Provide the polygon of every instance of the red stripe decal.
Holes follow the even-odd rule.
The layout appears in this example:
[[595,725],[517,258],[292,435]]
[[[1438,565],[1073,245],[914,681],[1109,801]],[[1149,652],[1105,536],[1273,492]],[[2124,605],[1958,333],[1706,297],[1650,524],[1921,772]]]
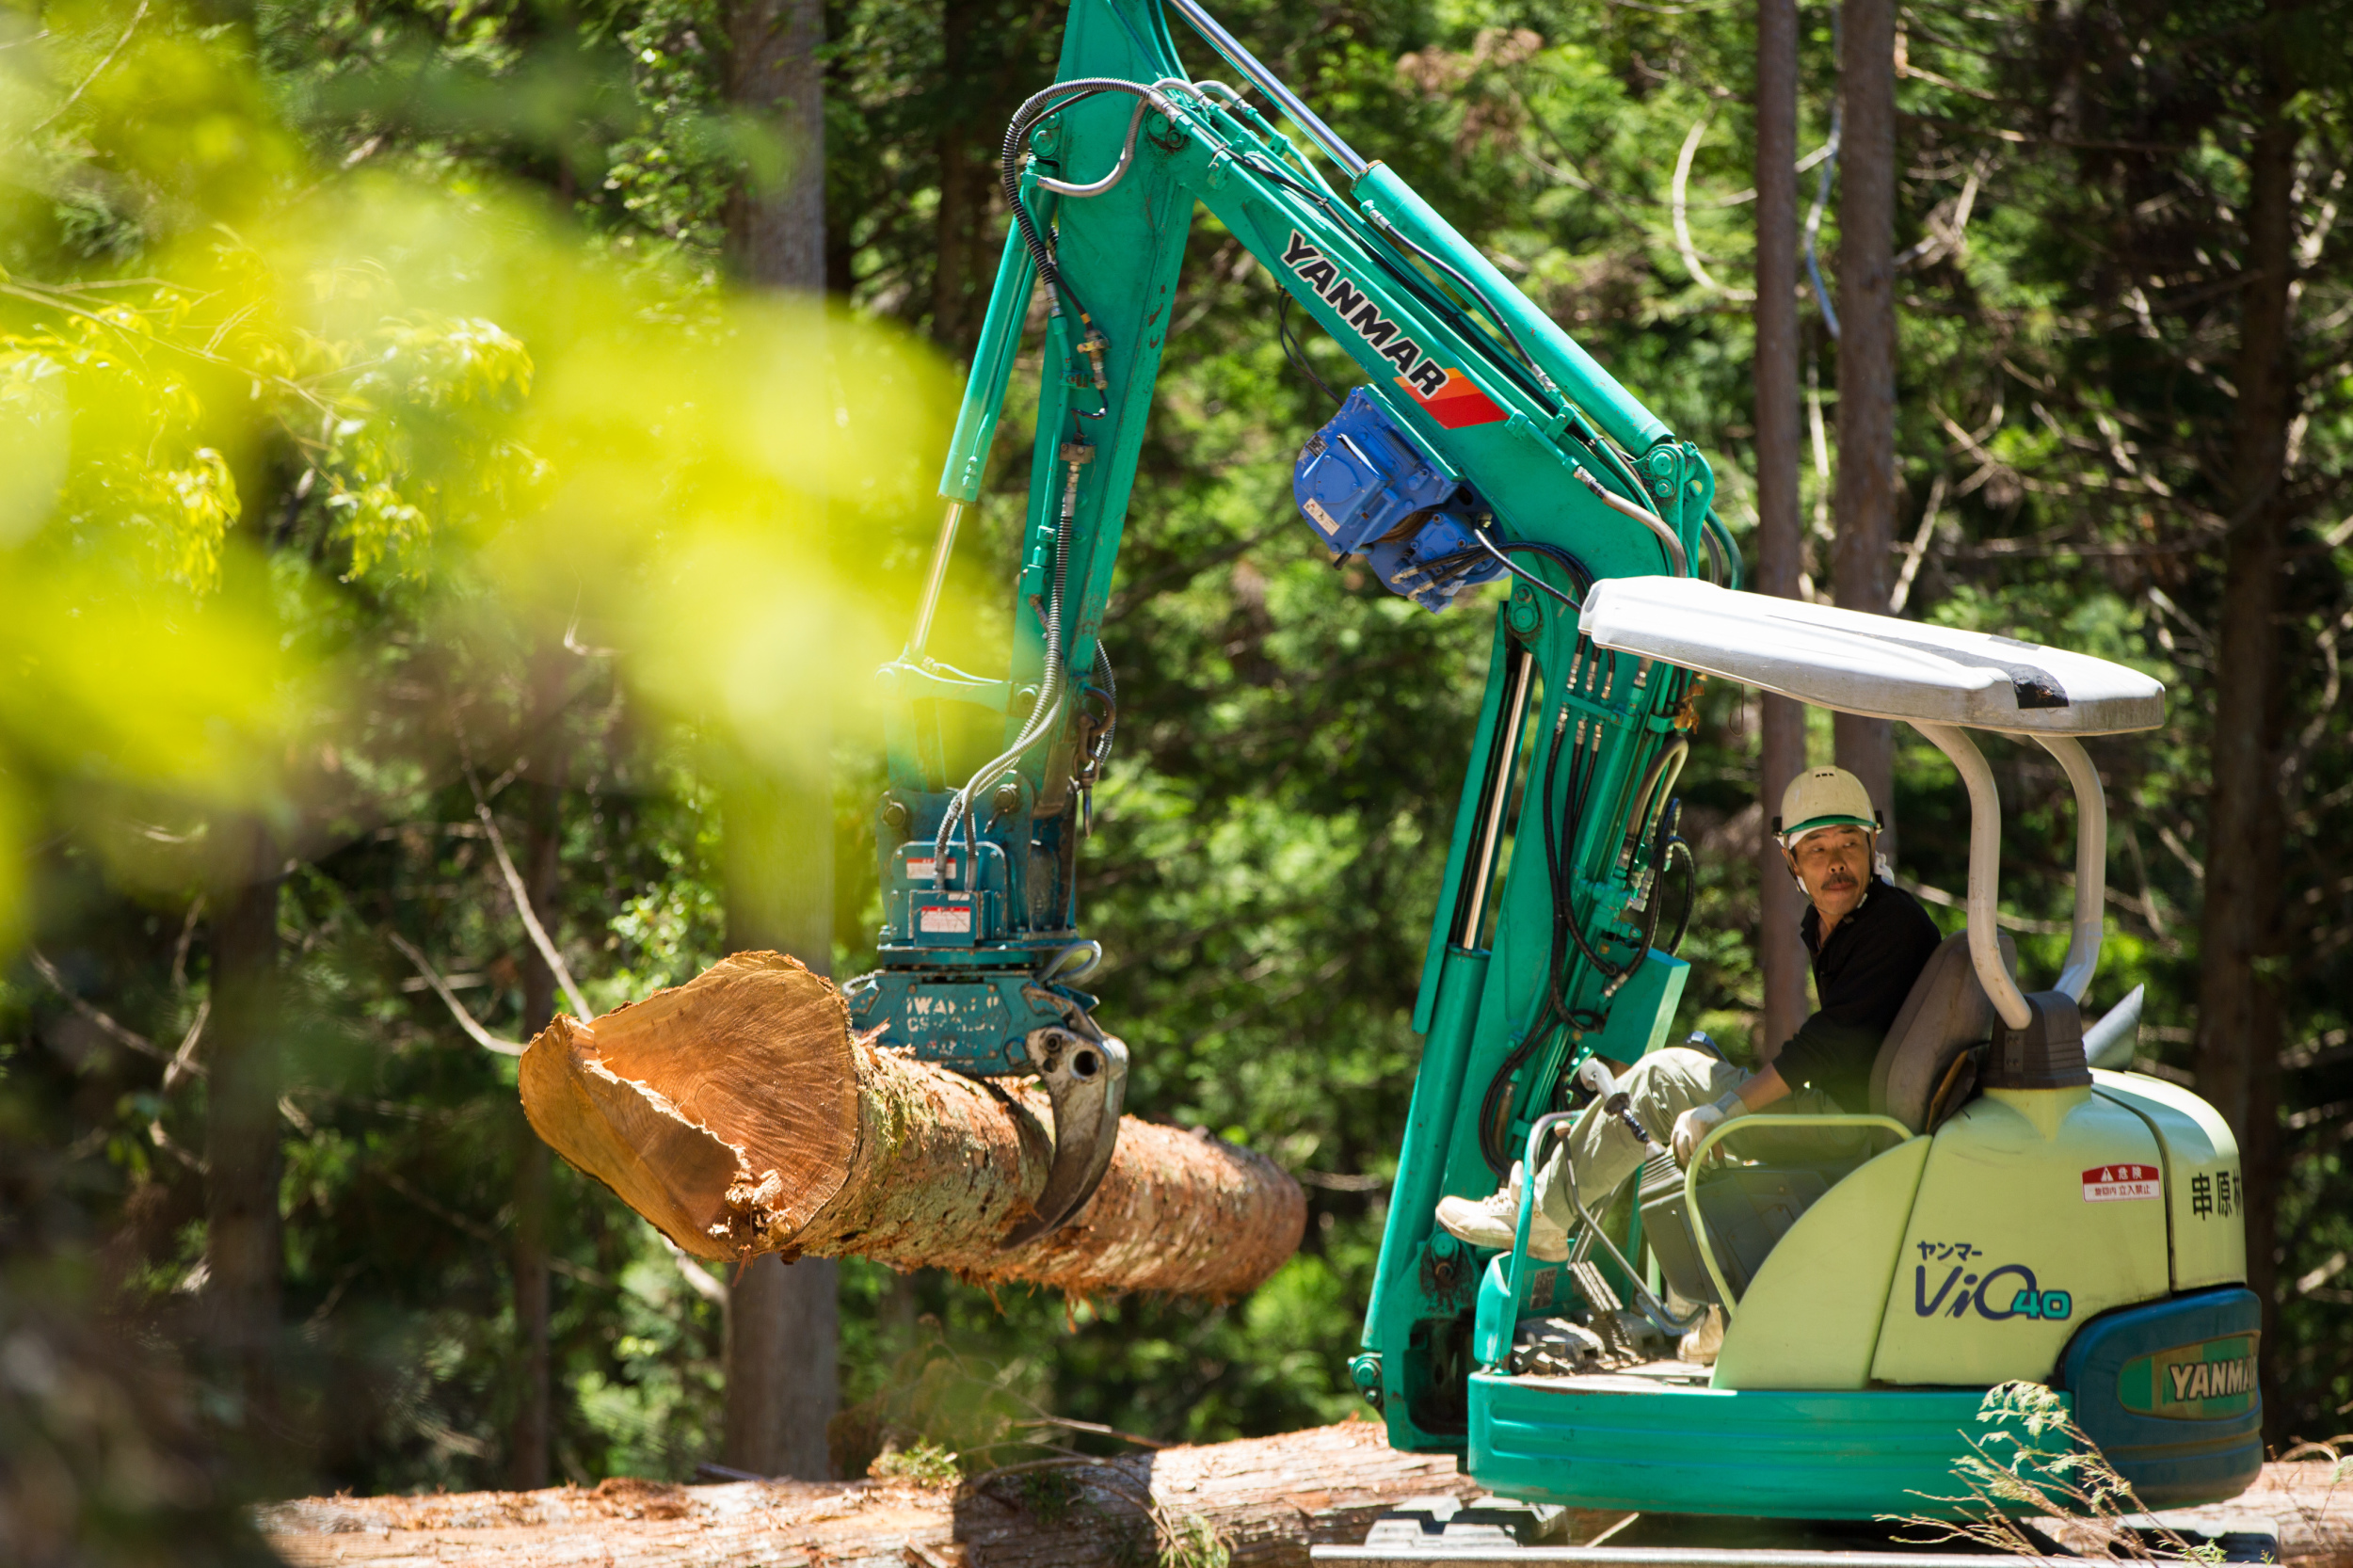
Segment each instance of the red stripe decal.
[[1510,412],[1496,403],[1479,385],[1458,370],[1447,369],[1445,383],[1433,393],[1425,395],[1402,376],[1397,382],[1415,397],[1442,428],[1450,430],[1507,420]]

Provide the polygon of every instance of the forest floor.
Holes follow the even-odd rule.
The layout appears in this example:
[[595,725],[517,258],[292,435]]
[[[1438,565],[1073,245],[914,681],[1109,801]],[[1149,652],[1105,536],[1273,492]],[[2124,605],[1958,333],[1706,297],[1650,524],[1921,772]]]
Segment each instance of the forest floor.
[[[1040,1568],[1215,1563],[1221,1545],[1236,1566],[1306,1565],[1310,1544],[1360,1542],[1374,1517],[1406,1497],[1477,1495],[1449,1457],[1395,1453],[1376,1422],[1357,1420],[1282,1436],[1174,1448],[1130,1458],[1018,1466],[955,1488],[930,1489],[896,1482],[739,1482],[694,1486],[616,1479],[587,1488],[362,1498],[345,1496],[288,1501],[260,1511],[270,1544],[295,1568],[347,1563],[393,1568],[481,1564],[488,1568]],[[2331,1463],[2272,1464],[2242,1497],[2194,1515],[2268,1518],[2279,1529],[2283,1562],[2297,1568],[2353,1568],[2353,1480]],[[1589,1539],[1625,1515],[1601,1512],[1573,1521],[1573,1538]]]

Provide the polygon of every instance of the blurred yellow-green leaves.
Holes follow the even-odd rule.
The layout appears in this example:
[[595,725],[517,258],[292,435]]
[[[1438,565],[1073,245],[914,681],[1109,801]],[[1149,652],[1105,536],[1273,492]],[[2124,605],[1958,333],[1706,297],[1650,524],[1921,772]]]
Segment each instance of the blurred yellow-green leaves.
[[220,812],[253,813],[296,834],[321,764],[364,725],[367,659],[305,629],[323,595],[363,593],[399,607],[424,633],[489,628],[504,644],[615,660],[626,690],[649,715],[694,726],[761,766],[791,769],[895,636],[874,606],[877,543],[925,526],[954,392],[946,367],[917,343],[814,302],[744,296],[655,263],[613,260],[561,217],[482,182],[406,179],[397,169],[313,168],[273,109],[233,29],[200,28],[166,5],[56,6],[0,39],[0,218],[20,235],[0,282],[0,942],[22,921],[20,858],[35,824],[108,814],[187,828],[143,837],[179,842]]

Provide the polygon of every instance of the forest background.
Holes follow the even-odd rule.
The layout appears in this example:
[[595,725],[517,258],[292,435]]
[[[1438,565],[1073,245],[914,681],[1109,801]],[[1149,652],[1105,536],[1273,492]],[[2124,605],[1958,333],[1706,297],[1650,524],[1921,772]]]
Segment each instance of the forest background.
[[[749,1],[330,0],[250,6],[100,1],[0,12],[0,637],[10,669],[0,701],[0,1451],[127,1540],[245,1495],[694,1475],[723,1453],[728,1290],[527,1132],[507,1052],[576,988],[599,1011],[694,975],[744,934],[742,842],[820,779],[833,816],[832,972],[866,968],[880,913],[869,837],[879,732],[857,674],[894,648],[936,517],[930,486],[1005,226],[995,160],[1012,107],[1050,77],[1063,11],[1045,0],[852,0],[822,10],[822,126],[779,124],[740,69],[750,37],[817,10]],[[2215,0],[1921,0],[1897,11],[1897,613],[2075,646],[2156,673],[2172,694],[2168,729],[2095,745],[2114,808],[2102,1007],[2145,983],[2144,1065],[2223,1104],[2244,1144],[2275,1442],[2352,1426],[2353,769],[2339,642],[2353,626],[2353,258],[2345,238],[2347,7]],[[1418,1046],[1408,1020],[1497,596],[1432,617],[1325,564],[1289,500],[1292,459],[1329,407],[1279,347],[1268,275],[1208,218],[1196,225],[1105,637],[1127,698],[1086,880],[1106,1016],[1134,1049],[1131,1108],[1261,1148],[1308,1186],[1306,1245],[1246,1301],[1075,1303],[840,1264],[837,1468],[856,1474],[885,1440],[932,1436],[992,1464],[1075,1420],[1169,1442],[1270,1432],[1338,1418]],[[1753,12],[1739,4],[1234,0],[1221,17],[1368,155],[1386,159],[1713,463],[1735,534],[1753,529]],[[1712,690],[1684,797],[1702,872],[1684,1026],[1749,1050],[1757,1031],[1757,703]],[[1805,593],[1832,591],[1839,12],[1801,9]],[[2047,758],[2003,749],[2005,917],[2032,967],[2063,952],[2073,826]],[[952,582],[951,658],[978,668],[1002,653],[1032,353]],[[1906,738],[1896,786],[1900,872],[1957,925],[1966,818],[1946,765]],[[765,295],[744,203],[788,185],[822,194],[825,312]],[[565,960],[540,961],[525,904]]]

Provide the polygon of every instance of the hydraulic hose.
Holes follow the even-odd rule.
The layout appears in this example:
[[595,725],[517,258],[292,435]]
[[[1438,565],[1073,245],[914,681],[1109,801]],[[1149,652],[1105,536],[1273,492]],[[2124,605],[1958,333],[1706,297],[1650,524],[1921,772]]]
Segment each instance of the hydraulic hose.
[[[1673,935],[1661,950],[1672,956],[1678,952],[1696,904],[1696,860],[1689,844],[1678,835],[1669,838],[1666,848],[1670,865],[1679,856],[1684,869],[1684,898]],[[1663,887],[1665,872],[1662,868],[1660,881]]]
[[1647,899],[1640,944],[1628,963],[1626,971],[1629,975],[1653,950],[1661,905],[1662,880],[1673,830],[1662,812],[1657,831],[1654,837],[1652,856],[1653,881]]
[[1365,212],[1374,228],[1386,238],[1404,248],[1452,281],[1465,296],[1481,310],[1553,399],[1556,409],[1565,407],[1568,399],[1535,357],[1521,341],[1505,313],[1496,309],[1481,291],[1446,261],[1419,245],[1368,203]]
[[1093,670],[1106,705],[1104,725],[1091,749],[1089,771],[1090,777],[1097,775],[1110,757],[1118,721],[1117,687],[1113,667],[1098,635],[1094,651]]
[[1559,758],[1566,737],[1569,711],[1565,703],[1561,709],[1549,744],[1542,782],[1534,804],[1543,818],[1549,888],[1554,897],[1554,921],[1545,1009],[1491,1078],[1482,1098],[1478,1123],[1481,1152],[1492,1172],[1500,1176],[1509,1167],[1508,1127],[1511,1091],[1514,1078],[1541,1044],[1547,1040],[1556,1018],[1566,1021],[1569,1016],[1559,987],[1566,955],[1558,862],[1558,847],[1553,829],[1553,798]]
[[1481,1107],[1479,1128],[1481,1154],[1493,1174],[1500,1177],[1509,1170],[1508,1131],[1514,1079],[1537,1048],[1550,1037],[1554,1016],[1550,1007],[1508,1055],[1490,1080]]
[[1594,497],[1611,509],[1640,523],[1653,534],[1660,543],[1676,577],[1691,576],[1688,554],[1680,539],[1662,519],[1650,509],[1626,501],[1601,484],[1588,470],[1573,469],[1574,475]]
[[1622,855],[1629,854],[1632,846],[1644,837],[1653,814],[1655,801],[1662,810],[1664,799],[1671,793],[1688,757],[1689,748],[1688,740],[1678,738],[1661,750],[1647,770],[1628,810],[1626,833]]
[[[1056,83],[1026,99],[1010,120],[1002,148],[1001,181],[1017,230],[1047,288],[1049,312],[1059,316],[1066,299],[1081,328],[1078,347],[1094,360],[1096,386],[1103,386],[1102,355],[1108,345],[1080,299],[1067,284],[1027,204],[1019,199],[1020,141],[1045,116],[1101,92],[1124,92],[1140,99],[1120,159],[1111,174],[1086,187],[1049,182],[1048,188],[1083,197],[1108,189],[1126,174],[1144,111],[1165,103],[1157,88],[1117,78],[1084,78]],[[1079,475],[1073,467],[1056,535],[1051,589],[1042,614],[1045,645],[1043,670],[1036,703],[1015,741],[970,777],[947,804],[935,840],[935,886],[945,886],[946,847],[960,822],[972,839],[971,812],[973,793],[1052,730],[1061,720],[1067,693],[1062,665],[1064,601]],[[1107,701],[1107,722],[1085,764],[1091,773],[1107,760],[1116,724],[1116,689],[1108,656],[1097,640],[1094,664]]]
[[[1053,573],[1049,597],[1044,609],[1044,664],[1038,695],[1032,713],[1013,744],[975,773],[951,799],[943,812],[935,841],[934,872],[936,887],[945,888],[946,849],[959,821],[968,820],[973,793],[1050,731],[1061,717],[1064,682],[1062,679],[1062,613],[1067,570],[1072,508],[1066,504],[1056,534]],[[1068,481],[1076,491],[1075,472]]]
[[1059,314],[1066,298],[1083,327],[1092,332],[1092,319],[1064,279],[1019,191],[1020,141],[1044,115],[1100,92],[1124,90],[1145,98],[1151,95],[1141,84],[1113,78],[1084,78],[1054,84],[1025,100],[1010,120],[1002,147],[1001,183],[1016,226],[1048,289],[1049,312]]
[[1570,574],[1571,582],[1579,599],[1590,590],[1594,581],[1593,574],[1577,555],[1562,547],[1542,541],[1503,539],[1496,542],[1506,552],[1518,551],[1534,552],[1554,560],[1565,568]]
[[1541,579],[1533,576],[1510,560],[1505,552],[1519,552],[1537,553],[1564,566],[1579,597],[1590,590],[1593,581],[1592,573],[1577,556],[1563,548],[1545,542],[1495,537],[1480,527],[1471,529],[1474,546],[1423,562],[1422,568],[1434,583],[1446,581],[1446,570],[1483,555],[1500,562],[1515,580],[1524,579],[1534,588],[1561,602],[1574,615],[1580,608],[1577,599],[1564,594]]
[[1085,199],[1106,194],[1126,177],[1131,163],[1137,136],[1144,114],[1155,106],[1155,99],[1149,95],[1140,96],[1130,120],[1122,151],[1112,170],[1096,181],[1085,184],[1072,184],[1038,175],[1037,184],[1059,195]]
[[[1611,983],[1607,995],[1631,971],[1631,966],[1621,968],[1605,960],[1588,939],[1580,920],[1576,917],[1574,895],[1575,866],[1573,858],[1556,871],[1558,904],[1568,911],[1566,924],[1570,936],[1587,961]],[[1572,828],[1583,820],[1593,782],[1599,770],[1598,735],[1590,756],[1573,760],[1570,790],[1577,802],[1570,818]]]
[[[1565,960],[1565,937],[1574,938],[1590,962],[1607,973],[1611,972],[1584,943],[1577,920],[1574,896],[1575,870],[1573,853],[1564,856],[1558,842],[1558,821],[1550,807],[1552,789],[1552,769],[1561,749],[1557,745],[1552,758],[1548,759],[1545,786],[1545,846],[1555,918],[1554,943]],[[1572,750],[1567,789],[1563,804],[1572,830],[1582,816],[1580,776],[1586,771],[1584,724],[1580,722]],[[1566,1014],[1567,1008],[1560,990],[1562,967],[1556,963],[1552,981],[1555,1008]],[[1561,727],[1565,728],[1567,710],[1564,704]]]
[[[1109,188],[1125,171],[1144,109],[1162,102],[1156,88],[1116,78],[1083,78],[1053,84],[1024,101],[1010,120],[1002,149],[1001,181],[1017,229],[1048,290],[1049,312],[1059,314],[1066,298],[1080,326],[1080,348],[1095,360],[1096,384],[1101,386],[1104,341],[1081,301],[1064,278],[1019,191],[1020,143],[1035,123],[1048,114],[1103,91],[1127,92],[1142,101],[1128,129],[1128,144],[1112,174],[1090,187],[1061,187],[1080,195]],[[1062,666],[1062,621],[1078,475],[1074,468],[1056,536],[1051,590],[1043,613],[1044,665],[1036,704],[1014,743],[972,776],[949,802],[935,840],[935,886],[944,886],[947,845],[960,822],[969,824],[973,792],[1052,730],[1061,718],[1066,690]],[[1116,693],[1109,660],[1097,640],[1095,669],[1103,677],[1110,719],[1092,754],[1090,764],[1097,768],[1108,756],[1116,719]]]
[[1503,551],[1516,547],[1508,543],[1499,548],[1482,533],[1473,532],[1479,550],[1504,567],[1515,579],[1527,582],[1529,585],[1557,600],[1574,614],[1579,609],[1577,601],[1542,579],[1520,569],[1509,558]]
[[1704,518],[1704,526],[1720,544],[1722,554],[1722,575],[1720,585],[1735,589],[1741,587],[1742,575],[1740,552],[1726,525],[1712,505]]

